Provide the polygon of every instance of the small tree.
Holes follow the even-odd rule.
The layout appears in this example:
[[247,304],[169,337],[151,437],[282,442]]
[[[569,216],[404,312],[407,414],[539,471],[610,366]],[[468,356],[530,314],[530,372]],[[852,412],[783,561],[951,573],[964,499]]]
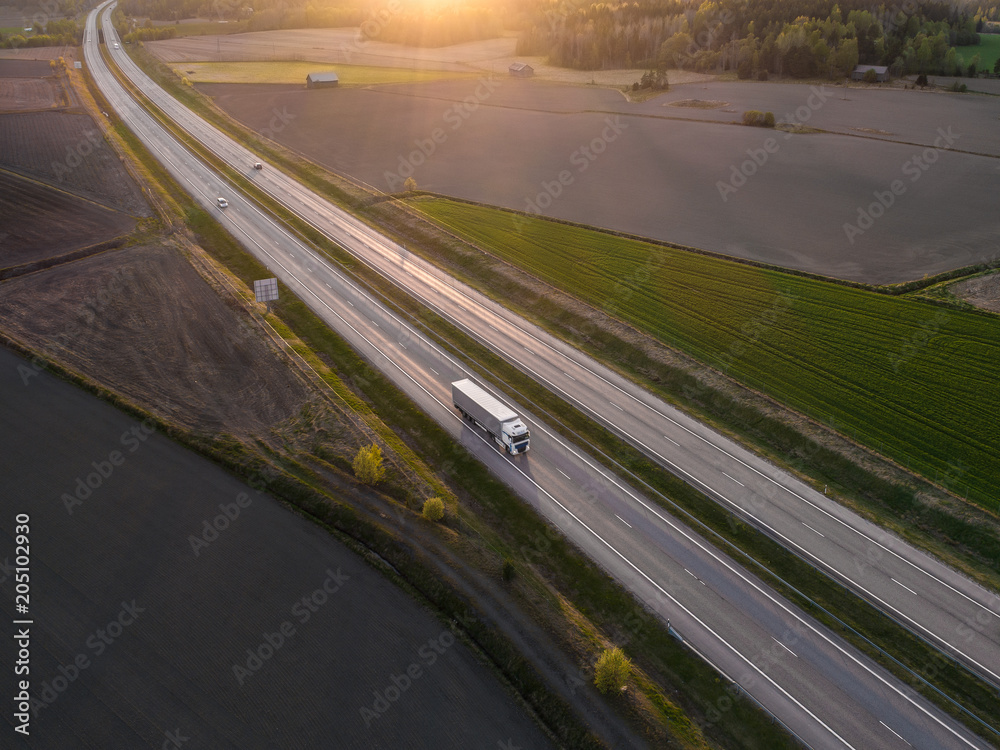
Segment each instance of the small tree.
[[631,672],[631,662],[618,647],[603,651],[598,660],[595,671],[595,684],[602,693],[606,694],[613,690],[621,692],[624,688]]
[[873,68],[869,68],[864,74],[862,79],[864,83],[871,84],[877,82],[877,76],[876,72]]
[[374,485],[383,479],[386,471],[383,465],[383,458],[381,448],[374,443],[369,446],[361,447],[355,457],[353,463],[353,469],[358,480],[365,484]]
[[424,502],[422,514],[426,519],[433,521],[440,521],[444,515],[444,505],[442,500],[437,497],[432,497]]
[[776,123],[774,113],[769,111],[764,114],[763,123],[763,127],[770,128],[774,128]]
[[417,190],[417,184],[414,178],[411,176],[406,179],[404,183],[404,190],[409,191],[413,191]]

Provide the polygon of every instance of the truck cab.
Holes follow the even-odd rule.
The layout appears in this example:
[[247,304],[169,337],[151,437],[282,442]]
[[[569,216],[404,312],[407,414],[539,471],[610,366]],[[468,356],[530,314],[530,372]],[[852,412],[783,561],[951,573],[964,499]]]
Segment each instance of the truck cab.
[[515,455],[527,452],[529,448],[530,432],[519,417],[517,420],[503,423],[502,436],[503,434],[504,447],[510,454]]

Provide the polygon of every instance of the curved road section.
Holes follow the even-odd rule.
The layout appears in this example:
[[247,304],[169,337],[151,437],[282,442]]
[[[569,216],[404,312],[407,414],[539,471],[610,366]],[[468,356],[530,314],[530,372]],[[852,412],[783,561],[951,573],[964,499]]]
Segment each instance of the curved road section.
[[[469,429],[451,405],[449,383],[472,374],[364,293],[180,144],[123,90],[105,66],[97,48],[96,11],[88,18],[85,57],[95,80],[119,115],[187,191],[313,310],[556,527],[676,631],[694,649],[776,717],[806,745],[818,748],[984,748],[988,745],[779,596],[630,487],[563,440],[526,410],[512,404],[532,430],[532,451],[514,460],[497,451],[482,433]],[[519,341],[517,361],[530,364],[531,373],[547,382],[559,372],[566,382],[560,390],[577,403],[595,393],[589,412],[610,407],[654,425],[657,420],[678,420],[667,437],[687,445],[671,457],[725,452],[711,448],[719,438],[628,385],[572,350],[455,283],[274,169],[253,170],[254,156],[185,109],[141,74],[120,50],[111,54],[145,94],[210,149],[338,242],[503,352]],[[108,40],[116,38],[106,14],[104,24]],[[700,460],[718,474],[714,461],[702,455]],[[750,480],[749,467],[736,477]]]

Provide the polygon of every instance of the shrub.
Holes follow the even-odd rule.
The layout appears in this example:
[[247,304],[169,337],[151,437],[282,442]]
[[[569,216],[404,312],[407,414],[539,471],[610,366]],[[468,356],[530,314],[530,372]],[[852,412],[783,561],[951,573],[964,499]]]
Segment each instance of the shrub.
[[877,82],[877,75],[875,69],[868,69],[864,74],[862,79],[864,83],[871,84]]
[[427,519],[433,521],[438,521],[442,519],[444,515],[444,505],[442,500],[437,497],[433,497],[425,501],[423,506],[422,515]]
[[358,480],[365,484],[374,485],[383,479],[386,471],[383,465],[383,457],[380,447],[374,443],[369,446],[364,446],[360,448],[353,461],[353,469]]
[[928,86],[928,80],[926,74],[919,74],[915,82],[917,86],[924,87]]
[[417,184],[414,178],[411,176],[406,179],[404,183],[404,190],[409,191],[413,191],[417,190]]
[[763,126],[767,128],[775,128],[775,117],[773,113],[769,111],[765,113],[764,118]]
[[759,71],[758,76],[758,81],[768,81],[768,72],[765,68]]
[[509,559],[505,559],[502,564],[501,575],[503,582],[510,582],[514,577],[516,570],[513,562]]
[[757,110],[748,110],[743,113],[742,123],[747,126],[773,128],[775,125],[775,118],[773,112],[769,112],[765,113]]
[[595,670],[595,684],[604,695],[613,690],[621,692],[625,687],[626,682],[631,672],[631,662],[618,647],[604,650],[599,658]]

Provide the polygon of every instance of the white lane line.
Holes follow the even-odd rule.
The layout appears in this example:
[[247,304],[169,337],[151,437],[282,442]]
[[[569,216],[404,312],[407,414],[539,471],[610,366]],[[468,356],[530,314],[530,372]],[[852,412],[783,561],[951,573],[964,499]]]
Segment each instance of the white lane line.
[[576,379],[572,376],[565,372],[562,373],[571,380],[575,381]]
[[679,443],[665,435],[662,437],[674,445],[679,447]]
[[439,376],[440,375],[433,367],[429,368],[435,375]]
[[372,322],[376,327],[380,327],[378,323],[376,321],[372,320]]
[[354,304],[348,300],[348,304],[353,307],[354,307]]
[[491,328],[494,331],[499,332],[497,328],[491,324],[488,324],[490,329]]
[[802,525],[806,526],[806,528],[810,529],[810,530],[824,538],[825,538],[825,535],[815,529],[807,524],[803,522],[802,521]]
[[736,479],[725,472],[722,472],[722,474],[734,482],[742,487],[746,486],[741,482],[737,480]]
[[624,524],[631,529],[632,527],[631,525],[622,518],[616,514],[615,515],[616,519],[617,518]]
[[326,284],[327,288],[328,288],[332,289],[331,285],[327,283]]
[[772,636],[772,640],[774,640],[779,645],[790,653],[795,657],[798,658],[796,654],[788,647],[780,641]]
[[557,472],[558,470],[563,476],[572,481],[568,474],[567,474],[563,471],[562,470],[557,468]]
[[405,350],[407,348],[401,343],[399,343],[399,346]]
[[894,578],[889,579],[899,585],[906,590],[917,597],[918,593],[914,591]]
[[623,412],[624,412],[624,409],[616,404],[609,402],[613,406]]
[[913,746],[884,722],[880,720],[880,724],[883,726],[908,746]]

